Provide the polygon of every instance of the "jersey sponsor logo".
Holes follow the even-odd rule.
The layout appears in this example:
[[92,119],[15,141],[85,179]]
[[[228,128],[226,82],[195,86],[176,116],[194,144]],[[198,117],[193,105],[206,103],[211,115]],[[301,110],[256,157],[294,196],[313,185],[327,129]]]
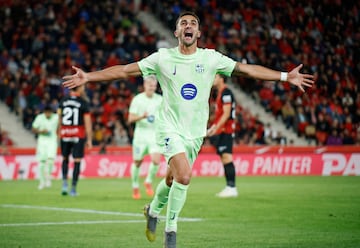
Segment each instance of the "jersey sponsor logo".
[[188,84],[183,85],[181,89],[181,94],[183,98],[187,100],[191,100],[195,98],[197,94],[197,90],[196,86],[190,83],[186,83]]
[[83,138],[87,135],[85,135],[85,130],[84,126],[61,126],[60,131],[60,135],[62,138],[67,137],[74,137]]
[[81,138],[75,137],[66,137],[62,138],[62,141],[67,142],[72,142],[76,143],[80,141],[78,140]]
[[223,152],[227,147],[228,146],[219,146],[218,149],[219,152]]
[[196,64],[195,69],[196,72],[199,73],[203,73],[204,71],[204,65],[202,64]]

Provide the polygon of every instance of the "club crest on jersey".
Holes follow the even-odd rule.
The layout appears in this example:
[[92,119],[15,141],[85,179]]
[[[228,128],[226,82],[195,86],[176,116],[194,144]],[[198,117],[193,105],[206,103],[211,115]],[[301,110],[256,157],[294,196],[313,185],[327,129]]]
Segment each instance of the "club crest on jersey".
[[186,100],[191,100],[195,98],[197,94],[197,90],[196,86],[190,83],[186,83],[188,84],[183,85],[181,89],[181,93],[182,97]]
[[202,64],[196,64],[195,69],[196,72],[199,73],[203,73],[204,71],[204,65]]

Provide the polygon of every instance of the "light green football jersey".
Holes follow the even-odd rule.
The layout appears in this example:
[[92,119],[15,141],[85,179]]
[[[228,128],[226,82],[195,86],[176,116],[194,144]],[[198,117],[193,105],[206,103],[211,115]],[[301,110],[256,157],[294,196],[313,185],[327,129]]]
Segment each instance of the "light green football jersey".
[[214,79],[217,73],[230,76],[234,69],[236,62],[230,58],[212,49],[197,48],[196,53],[189,55],[184,55],[179,52],[178,47],[168,49],[163,48],[138,62],[141,71],[144,76],[152,74],[155,74],[161,87],[163,95],[163,100],[159,112],[157,127],[160,132],[174,132],[188,139],[194,139],[205,136],[209,114],[209,98]]
[[134,97],[132,100],[129,108],[129,112],[138,116],[142,116],[146,112],[148,115],[148,117],[138,121],[135,124],[134,139],[143,137],[144,139],[148,134],[152,134],[156,131],[154,126],[157,121],[155,117],[157,114],[160,105],[162,101],[162,97],[160,94],[154,93],[152,97],[150,98],[146,96],[145,92],[142,92]]
[[39,134],[38,137],[38,142],[42,144],[46,143],[47,142],[52,143],[57,142],[57,135],[58,119],[58,115],[54,113],[53,113],[49,119],[47,118],[46,117],[44,113],[37,115],[34,121],[33,122],[32,127],[41,130],[46,130],[50,131],[46,134]]

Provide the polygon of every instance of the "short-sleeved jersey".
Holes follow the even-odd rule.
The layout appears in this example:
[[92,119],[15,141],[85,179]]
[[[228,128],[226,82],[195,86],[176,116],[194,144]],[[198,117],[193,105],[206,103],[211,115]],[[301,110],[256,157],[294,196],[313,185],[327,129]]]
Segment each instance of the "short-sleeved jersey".
[[60,134],[61,138],[85,138],[86,136],[85,128],[84,123],[84,117],[86,114],[90,114],[89,105],[87,101],[81,97],[76,95],[71,95],[64,98],[60,101],[58,111],[61,111],[61,121]]
[[223,114],[223,109],[224,105],[228,105],[229,104],[231,105],[231,109],[230,116],[222,127],[217,130],[217,134],[223,133],[230,134],[234,134],[235,130],[235,122],[234,124],[235,116],[235,100],[231,90],[226,87],[225,86],[222,90],[217,93],[216,104],[215,119],[215,123],[217,123],[220,119]]
[[216,51],[211,49],[198,48],[194,54],[188,55],[181,54],[178,47],[168,49],[163,48],[138,62],[139,67],[143,75],[155,74],[159,82],[163,95],[163,100],[159,110],[157,128],[161,132],[171,132],[176,133],[187,139],[194,139],[206,136],[206,130],[209,113],[209,106],[208,101],[214,78],[217,73],[230,76],[235,66],[236,62]]
[[42,114],[37,115],[34,120],[32,124],[32,127],[39,130],[46,130],[49,132],[46,134],[39,134],[38,137],[38,142],[48,142],[46,141],[53,142],[57,142],[57,133],[58,121],[58,117],[59,116],[54,113],[51,114],[50,118],[47,118],[45,114],[41,113]]
[[157,115],[157,112],[162,101],[162,95],[155,93],[150,97],[146,96],[146,92],[142,92],[134,97],[131,102],[129,109],[129,112],[138,116],[142,116],[144,113],[148,113],[148,117],[138,121],[135,124],[134,138],[148,135],[150,133],[154,133],[156,120],[155,116]]

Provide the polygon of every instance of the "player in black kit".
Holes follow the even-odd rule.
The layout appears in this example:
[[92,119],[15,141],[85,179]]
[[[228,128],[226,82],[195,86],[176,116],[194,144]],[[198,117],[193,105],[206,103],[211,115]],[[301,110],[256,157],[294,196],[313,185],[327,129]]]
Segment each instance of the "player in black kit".
[[76,188],[80,172],[80,167],[81,161],[84,156],[85,148],[85,143],[90,149],[92,146],[92,122],[88,103],[83,96],[85,95],[84,86],[80,86],[71,90],[69,95],[65,97],[60,101],[58,110],[59,120],[59,132],[61,152],[63,158],[62,165],[62,176],[63,180],[62,191],[62,195],[68,195],[68,187],[67,178],[69,163],[69,157],[71,153],[74,160],[74,165],[71,189],[70,194],[72,196],[76,196],[77,194]]

